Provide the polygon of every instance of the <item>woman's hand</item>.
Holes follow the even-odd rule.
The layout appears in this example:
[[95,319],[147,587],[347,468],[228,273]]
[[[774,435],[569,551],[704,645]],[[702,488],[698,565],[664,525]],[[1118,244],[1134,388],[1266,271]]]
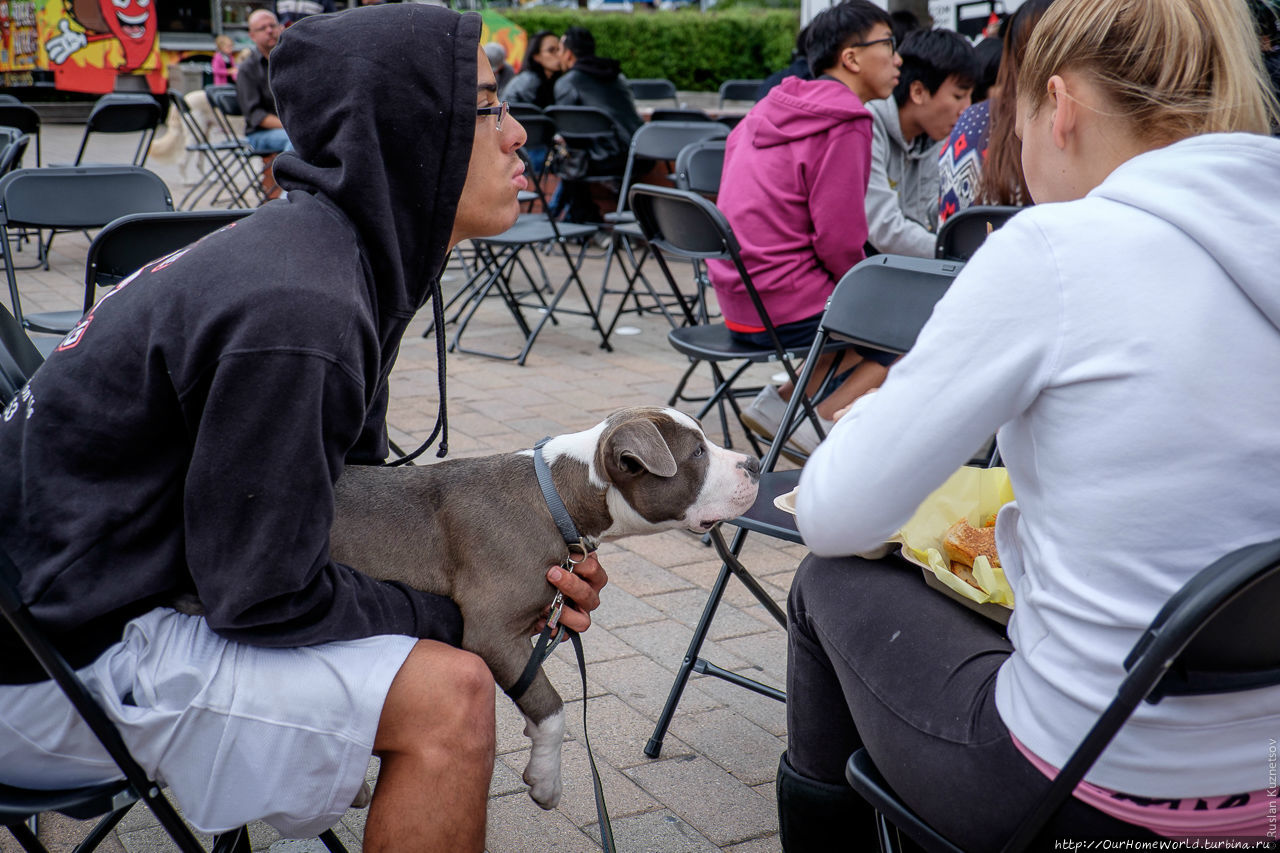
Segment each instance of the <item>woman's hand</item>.
[[[598,561],[596,553],[592,552],[582,562],[577,564],[571,573],[557,565],[550,568],[547,574],[547,581],[564,593],[566,600],[558,623],[578,633],[588,630],[591,623],[590,612],[597,608],[600,602],[599,592],[608,582],[607,574]],[[550,614],[549,604],[532,632],[539,633],[545,626]]]

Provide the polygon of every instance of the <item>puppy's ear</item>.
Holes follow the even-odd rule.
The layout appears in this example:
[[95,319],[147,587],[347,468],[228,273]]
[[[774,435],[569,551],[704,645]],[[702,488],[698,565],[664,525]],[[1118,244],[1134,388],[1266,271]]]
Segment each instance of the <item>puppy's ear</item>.
[[661,477],[670,477],[676,474],[677,468],[674,458],[656,426],[648,419],[636,419],[625,422],[615,429],[609,437],[606,456],[608,466],[622,473],[633,475],[646,471]]

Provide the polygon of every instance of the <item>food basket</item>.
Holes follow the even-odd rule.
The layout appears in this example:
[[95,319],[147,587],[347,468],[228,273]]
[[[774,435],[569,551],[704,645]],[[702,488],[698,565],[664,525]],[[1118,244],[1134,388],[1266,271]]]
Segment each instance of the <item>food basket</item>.
[[[1001,569],[992,566],[984,556],[976,559],[973,574],[982,590],[976,589],[951,572],[947,558],[941,553],[941,544],[947,530],[958,520],[964,519],[977,528],[1014,497],[1005,468],[984,469],[965,466],[952,474],[947,481],[924,500],[914,514],[890,540],[887,549],[877,554],[863,554],[868,557],[882,556],[899,544],[902,557],[922,569],[927,584],[969,608],[1002,624],[1008,623],[1014,601],[1013,591]],[[776,499],[775,506],[790,513],[795,514],[795,493],[791,492]]]

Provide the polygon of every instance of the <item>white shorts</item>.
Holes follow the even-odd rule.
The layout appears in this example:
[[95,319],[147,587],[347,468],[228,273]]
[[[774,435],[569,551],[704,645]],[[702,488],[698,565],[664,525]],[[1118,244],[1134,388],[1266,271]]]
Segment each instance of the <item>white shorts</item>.
[[[152,777],[168,787],[190,823],[205,833],[226,832],[252,820],[263,819],[287,837],[307,839],[334,825],[348,809],[365,775],[388,688],[417,640],[406,636],[384,636],[298,648],[262,648],[231,642],[215,634],[203,619],[158,608],[127,624],[122,640],[78,673],[118,728],[133,756]],[[53,682],[28,685],[0,685],[0,783],[45,789],[95,784],[121,778],[120,771]]]

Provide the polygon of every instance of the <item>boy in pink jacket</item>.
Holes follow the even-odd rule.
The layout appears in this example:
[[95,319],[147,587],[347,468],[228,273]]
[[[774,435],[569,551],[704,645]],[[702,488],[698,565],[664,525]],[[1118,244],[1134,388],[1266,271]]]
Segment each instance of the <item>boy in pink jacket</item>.
[[[806,346],[813,340],[827,300],[841,276],[862,258],[868,228],[864,205],[871,159],[872,120],[864,102],[890,96],[898,80],[900,63],[888,13],[867,0],[848,0],[817,15],[809,26],[805,50],[814,79],[786,78],[757,104],[729,136],[718,203],[741,245],[743,261],[784,346]],[[730,334],[745,343],[768,346],[772,344],[731,262],[710,261],[708,271]],[[854,368],[838,389],[816,407],[825,421],[856,397],[882,382],[888,367],[874,360],[879,354],[863,359],[852,352],[845,354],[841,369]],[[770,439],[774,436],[793,388],[788,384],[779,389],[768,385],[742,414],[746,426]],[[818,442],[817,433],[806,420],[788,442],[808,454]],[[821,363],[813,374],[819,382],[827,366]]]

